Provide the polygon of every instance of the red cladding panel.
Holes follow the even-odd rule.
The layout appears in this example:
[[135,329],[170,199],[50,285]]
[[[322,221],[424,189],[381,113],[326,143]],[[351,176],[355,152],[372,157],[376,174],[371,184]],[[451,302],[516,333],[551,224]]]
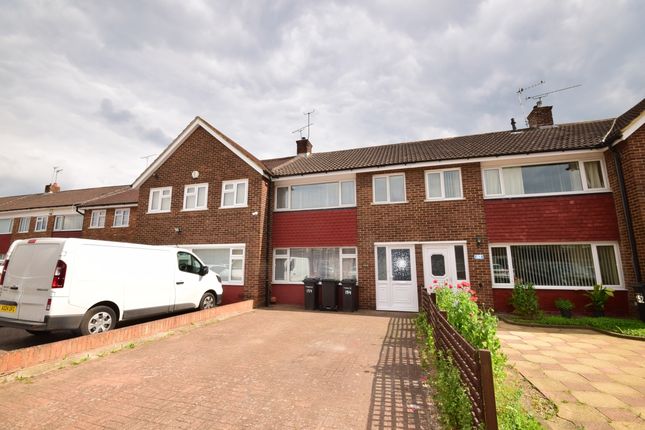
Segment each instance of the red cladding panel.
[[273,214],[272,235],[272,241],[273,247],[321,247],[356,246],[358,242],[357,231],[357,212],[355,208],[350,209],[279,212]]
[[4,235],[0,235],[0,253],[5,254],[8,250],[11,243],[12,236],[11,234],[8,234]]
[[[574,303],[573,313],[590,315],[592,311],[584,305],[589,304],[589,298],[580,290],[537,290],[537,293],[540,309],[547,312],[558,312],[554,303],[556,299],[560,298],[567,299]],[[627,316],[629,308],[627,291],[622,290],[620,291],[614,291],[614,297],[610,298],[605,307],[605,314],[611,316]],[[510,303],[510,299],[513,291],[512,289],[493,289],[494,308],[496,312],[502,312],[509,313],[513,311],[513,307]]]
[[619,241],[619,233],[613,197],[611,193],[582,195],[485,200],[485,211],[489,243],[546,242],[589,241]]

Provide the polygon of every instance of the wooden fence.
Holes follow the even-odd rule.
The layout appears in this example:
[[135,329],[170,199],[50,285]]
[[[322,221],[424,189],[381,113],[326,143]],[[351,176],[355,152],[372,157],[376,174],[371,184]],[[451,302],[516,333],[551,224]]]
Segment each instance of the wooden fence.
[[450,354],[460,373],[461,379],[467,388],[466,393],[470,401],[474,428],[484,428],[488,430],[498,430],[496,411],[491,353],[489,350],[483,349],[478,350],[471,346],[455,329],[447,320],[445,312],[439,310],[436,304],[436,298],[434,294],[431,295],[424,288],[421,292],[422,302],[422,307],[433,329],[433,334],[436,347]]

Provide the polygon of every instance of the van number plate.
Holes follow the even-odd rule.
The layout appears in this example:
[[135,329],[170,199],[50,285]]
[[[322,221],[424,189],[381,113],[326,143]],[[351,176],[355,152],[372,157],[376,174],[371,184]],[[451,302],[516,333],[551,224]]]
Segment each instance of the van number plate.
[[11,313],[15,313],[17,308],[17,306],[13,305],[0,305],[0,312]]

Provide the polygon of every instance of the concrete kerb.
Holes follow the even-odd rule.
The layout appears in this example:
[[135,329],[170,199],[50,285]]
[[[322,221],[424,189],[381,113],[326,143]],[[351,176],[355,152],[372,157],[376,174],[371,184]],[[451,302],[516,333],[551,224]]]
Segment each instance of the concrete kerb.
[[0,355],[0,375],[6,375],[30,367],[58,361],[101,348],[115,348],[122,349],[125,345],[150,338],[161,337],[171,330],[197,323],[207,322],[211,320],[221,320],[237,315],[253,311],[253,300],[245,301],[201,311],[188,313],[126,327],[95,335],[83,336],[50,343],[6,352]]

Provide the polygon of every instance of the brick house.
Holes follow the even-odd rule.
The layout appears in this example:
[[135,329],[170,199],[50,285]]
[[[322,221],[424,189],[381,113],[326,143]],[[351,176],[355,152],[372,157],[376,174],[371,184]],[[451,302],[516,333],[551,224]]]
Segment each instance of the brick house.
[[[297,140],[295,156],[261,161],[198,116],[134,182],[131,189],[123,187],[74,207],[84,210],[83,237],[183,246],[191,249],[224,279],[224,303],[247,298],[262,306],[272,295],[280,303],[303,303],[303,277],[357,278],[361,308],[412,311],[418,310],[417,287],[438,282],[468,280],[477,289],[482,302],[499,310],[509,310],[508,301],[514,282],[520,279],[535,283],[543,309],[552,310],[554,298],[565,297],[575,302],[577,312],[585,309],[583,292],[598,282],[616,289],[616,297],[608,304],[607,313],[626,314],[634,300],[634,287],[642,283],[641,270],[645,261],[645,174],[641,172],[645,155],[645,99],[616,119],[554,125],[550,107],[537,105],[528,117],[529,128],[475,135],[317,153],[308,139]],[[129,209],[129,225],[123,230],[102,228],[123,219],[123,209]],[[5,204],[13,198],[0,198],[0,228]]]

